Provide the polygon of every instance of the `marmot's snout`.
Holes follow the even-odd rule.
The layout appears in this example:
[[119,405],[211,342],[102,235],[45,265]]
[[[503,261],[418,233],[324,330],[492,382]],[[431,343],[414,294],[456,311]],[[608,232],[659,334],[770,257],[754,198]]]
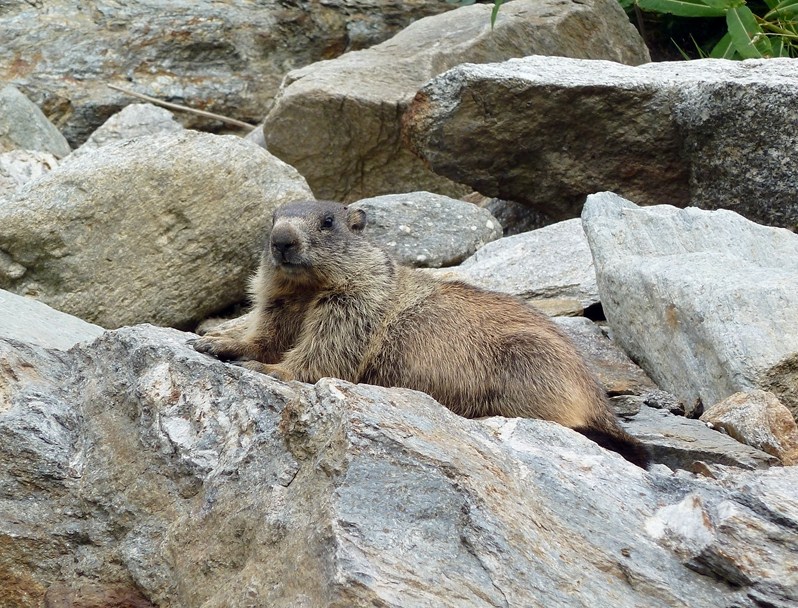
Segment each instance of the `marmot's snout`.
[[271,254],[275,261],[282,264],[286,263],[291,264],[299,263],[299,256],[302,250],[301,243],[301,237],[297,230],[287,222],[278,222],[274,227],[271,234],[270,241]]

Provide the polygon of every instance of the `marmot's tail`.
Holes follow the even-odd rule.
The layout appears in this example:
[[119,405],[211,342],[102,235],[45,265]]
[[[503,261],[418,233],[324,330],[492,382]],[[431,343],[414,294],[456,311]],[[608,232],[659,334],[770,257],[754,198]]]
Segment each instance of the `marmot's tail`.
[[651,458],[649,453],[645,446],[638,440],[619,427],[608,430],[593,428],[581,427],[573,429],[606,449],[617,452],[627,460],[632,463],[644,469],[648,468],[651,462]]

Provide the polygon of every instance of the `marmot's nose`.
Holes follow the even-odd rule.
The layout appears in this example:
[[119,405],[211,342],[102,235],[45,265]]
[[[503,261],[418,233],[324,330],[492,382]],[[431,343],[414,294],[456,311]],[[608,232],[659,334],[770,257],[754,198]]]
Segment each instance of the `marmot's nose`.
[[289,229],[280,227],[274,229],[271,235],[271,247],[274,254],[284,259],[286,255],[296,248],[298,242],[295,234]]
[[271,245],[274,250],[280,254],[284,254],[290,251],[294,247],[295,243],[293,240],[278,240],[272,239]]

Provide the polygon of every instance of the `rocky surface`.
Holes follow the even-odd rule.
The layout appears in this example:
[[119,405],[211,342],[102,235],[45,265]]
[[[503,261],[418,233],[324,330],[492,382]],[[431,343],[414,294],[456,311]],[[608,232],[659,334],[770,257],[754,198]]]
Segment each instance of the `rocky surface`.
[[586,308],[598,304],[599,299],[591,253],[580,220],[573,219],[536,230],[502,238],[487,244],[445,276],[452,278],[458,278],[486,289],[517,295],[551,314],[582,314]]
[[[449,3],[420,0],[310,0],[301,2],[257,1],[172,0],[167,6],[147,1],[121,2],[110,0],[48,0],[44,2],[5,2],[0,5],[0,40],[4,40],[0,63],[0,82],[12,82],[38,104],[76,147],[95,129],[132,100],[126,94],[107,88],[106,83],[119,85],[152,96],[256,124],[265,115],[286,71],[382,41],[415,19],[453,9]],[[184,113],[178,116],[185,126],[218,129],[220,122]]]
[[694,208],[680,209],[666,205],[642,208],[610,192],[588,196],[582,218],[594,259],[602,305],[617,342],[659,385],[689,404],[699,400],[707,407],[738,391],[756,388],[773,392],[794,414],[798,413],[798,236],[787,230],[758,225],[730,211],[706,211]]
[[271,212],[279,203],[312,196],[303,179],[292,169],[257,146],[231,136],[219,136],[188,131],[113,144],[62,166],[27,186],[0,206],[0,288],[34,297],[51,306],[107,328],[145,321],[184,328],[212,313],[244,299],[248,276],[257,264]]
[[770,392],[755,390],[753,391],[736,393],[707,409],[700,418],[711,427],[723,432],[741,442],[776,456],[786,465],[798,465],[798,427],[790,411]]
[[694,472],[700,472],[709,464],[726,465],[743,469],[764,469],[780,463],[777,458],[759,449],[743,444],[729,436],[709,428],[702,422],[681,416],[674,415],[666,410],[654,408],[643,404],[633,417],[625,419],[624,426],[626,430],[644,442],[652,456],[653,461],[662,463],[673,469],[683,469]]
[[167,608],[182,606],[344,607],[430,605],[464,608],[490,606],[656,606],[724,607],[787,606],[798,601],[793,559],[798,546],[798,467],[751,471],[707,466],[708,478],[676,473],[659,464],[647,473],[566,428],[545,421],[496,419],[462,420],[420,393],[323,380],[315,386],[285,383],[201,356],[184,343],[190,335],[141,325],[116,331],[62,353],[0,339],[0,540],[1,602],[17,607],[118,605]]
[[798,161],[798,120],[794,113],[798,69],[791,59],[748,61],[704,60],[698,61],[651,63],[634,67],[615,63],[553,57],[528,57],[490,65],[462,65],[442,74],[421,89],[405,117],[405,137],[435,172],[489,195],[522,202],[558,220],[578,216],[587,194],[610,189],[641,204],[663,203],[733,209],[756,222],[798,228],[798,178],[792,168]]
[[318,198],[352,201],[371,196],[421,190],[459,196],[464,190],[428,170],[421,161],[403,147],[400,141],[400,117],[418,89],[434,76],[462,62],[482,63],[533,54],[557,55],[608,59],[636,64],[648,61],[648,51],[615,0],[585,0],[578,3],[567,0],[516,0],[503,5],[493,30],[490,25],[491,6],[481,4],[463,7],[449,13],[419,20],[386,42],[363,51],[347,53],[334,60],[317,63],[288,73],[264,127],[268,150],[299,169]]
[[363,232],[369,239],[388,252],[404,265],[420,267],[434,267],[451,266],[461,262],[487,243],[502,236],[502,228],[498,221],[486,210],[475,205],[445,196],[427,192],[414,192],[363,199],[350,206],[364,210],[368,222]]
[[[66,156],[71,150],[67,141],[58,129],[51,123],[40,109],[15,87],[11,85],[5,85],[0,91],[0,153],[15,150],[25,150],[42,152],[51,154],[59,158]],[[0,83],[4,82],[4,78],[0,77]]]

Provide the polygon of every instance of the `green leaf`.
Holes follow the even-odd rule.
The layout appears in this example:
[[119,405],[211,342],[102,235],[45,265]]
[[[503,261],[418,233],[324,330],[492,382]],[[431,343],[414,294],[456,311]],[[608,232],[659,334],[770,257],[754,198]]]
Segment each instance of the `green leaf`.
[[492,10],[491,17],[491,27],[493,30],[498,13],[500,7],[503,3],[504,0],[494,0],[494,6]]
[[[669,13],[677,16],[690,17],[704,17],[723,16],[728,8],[724,8],[717,6],[711,6],[704,0],[637,0],[638,6],[643,10],[660,13]],[[725,4],[739,3],[731,0]]]
[[731,34],[726,33],[713,48],[710,52],[710,57],[715,58],[732,59],[735,55],[736,52],[732,40]]
[[757,22],[755,17],[749,8],[745,6],[728,9],[726,16],[728,31],[731,36],[735,50],[744,58],[761,58],[773,54],[770,42]]
[[785,44],[785,39],[779,36],[772,39],[772,57],[789,57],[789,50]]
[[783,0],[771,8],[771,10],[764,17],[765,20],[771,20],[775,18],[787,20],[792,18],[798,15],[798,0]]
[[745,4],[745,0],[702,0],[703,4],[713,8],[721,9],[725,11],[736,6],[740,6]]

